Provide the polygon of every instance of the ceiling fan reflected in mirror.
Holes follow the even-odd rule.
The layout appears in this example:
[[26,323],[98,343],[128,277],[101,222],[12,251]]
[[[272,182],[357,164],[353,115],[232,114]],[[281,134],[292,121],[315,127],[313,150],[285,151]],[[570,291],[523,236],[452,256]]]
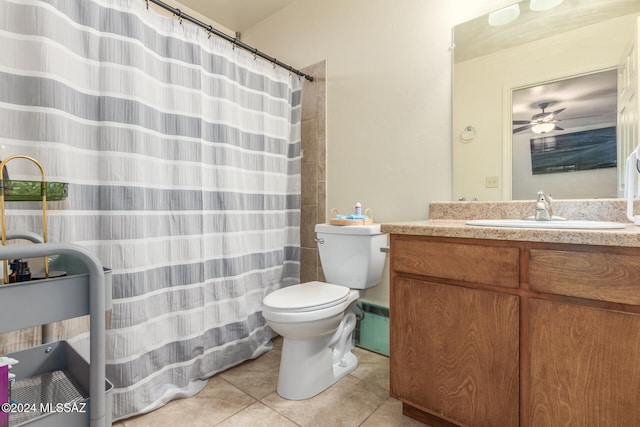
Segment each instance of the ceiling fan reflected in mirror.
[[553,102],[543,102],[538,104],[538,107],[543,111],[532,116],[530,120],[513,120],[513,126],[519,125],[520,127],[513,129],[513,134],[528,130],[540,134],[558,130],[565,130],[555,123],[562,121],[556,118],[556,116],[566,109],[564,108],[558,109],[552,112],[547,112],[545,111]]

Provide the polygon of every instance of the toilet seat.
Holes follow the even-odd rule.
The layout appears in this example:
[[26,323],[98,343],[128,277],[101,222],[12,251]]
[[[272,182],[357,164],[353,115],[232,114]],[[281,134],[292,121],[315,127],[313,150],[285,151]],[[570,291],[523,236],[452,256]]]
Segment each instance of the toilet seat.
[[263,303],[268,310],[273,312],[298,313],[321,310],[339,305],[346,301],[349,297],[350,289],[344,286],[337,285],[316,281],[312,281],[279,289],[268,295],[264,298]]

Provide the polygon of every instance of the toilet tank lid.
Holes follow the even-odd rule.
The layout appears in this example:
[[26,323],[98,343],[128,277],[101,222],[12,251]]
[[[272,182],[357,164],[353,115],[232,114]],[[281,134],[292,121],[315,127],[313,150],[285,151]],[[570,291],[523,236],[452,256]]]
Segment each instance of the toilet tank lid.
[[326,224],[316,224],[315,231],[317,232],[332,234],[366,235],[375,235],[382,234],[380,228],[380,224],[362,225],[349,225],[345,226]]

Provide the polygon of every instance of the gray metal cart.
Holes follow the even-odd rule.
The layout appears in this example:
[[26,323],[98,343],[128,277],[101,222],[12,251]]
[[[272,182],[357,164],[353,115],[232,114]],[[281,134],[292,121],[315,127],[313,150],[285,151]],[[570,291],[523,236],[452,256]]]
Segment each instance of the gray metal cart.
[[[98,258],[78,244],[47,243],[47,194],[50,200],[63,200],[67,194],[66,184],[46,182],[44,168],[36,159],[23,155],[14,155],[0,162],[0,223],[1,233],[0,260],[4,266],[0,287],[0,333],[43,325],[43,333],[49,323],[90,315],[89,361],[66,341],[51,342],[44,332],[44,344],[7,355],[19,361],[12,370],[16,377],[11,396],[12,403],[8,418],[8,426],[53,427],[111,427],[111,392],[114,386],[105,379],[105,311],[111,308],[111,271],[104,268]],[[11,232],[6,230],[4,200],[11,201],[42,201],[42,236],[29,232]],[[7,260],[39,258],[44,258],[44,279],[9,283],[7,272]],[[26,159],[37,165],[41,173],[41,181],[10,181],[5,169],[6,163],[15,159]],[[7,245],[7,240],[22,239],[35,243],[24,245]],[[53,278],[49,273],[49,267],[66,272],[66,276]]]
[[0,333],[41,325],[90,314],[90,357],[88,362],[65,341],[49,343],[7,355],[20,361],[12,370],[17,376],[13,394],[17,411],[9,414],[9,426],[52,427],[111,427],[111,391],[113,387],[105,378],[105,312],[111,303],[111,270],[104,269],[98,259],[86,249],[74,244],[37,243],[32,245],[20,245],[0,246],[0,260],[57,256],[50,266],[67,272],[67,276],[49,279],[35,280],[13,284],[0,285]]

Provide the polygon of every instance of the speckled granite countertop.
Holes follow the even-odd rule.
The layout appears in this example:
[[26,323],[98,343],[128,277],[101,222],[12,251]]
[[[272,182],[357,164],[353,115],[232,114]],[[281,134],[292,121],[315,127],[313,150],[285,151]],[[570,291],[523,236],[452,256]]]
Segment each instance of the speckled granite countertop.
[[[434,202],[429,204],[429,219],[421,221],[382,223],[381,228],[383,233],[447,237],[542,242],[631,247],[640,247],[640,227],[629,222],[626,217],[626,201],[621,199],[598,199],[594,200],[559,200],[553,202],[553,213],[569,219],[615,221],[627,224],[626,228],[605,230],[549,229],[536,229],[472,226],[464,224],[467,219],[518,219],[533,214],[535,201],[471,202]],[[637,200],[634,211],[638,213],[640,206]]]

